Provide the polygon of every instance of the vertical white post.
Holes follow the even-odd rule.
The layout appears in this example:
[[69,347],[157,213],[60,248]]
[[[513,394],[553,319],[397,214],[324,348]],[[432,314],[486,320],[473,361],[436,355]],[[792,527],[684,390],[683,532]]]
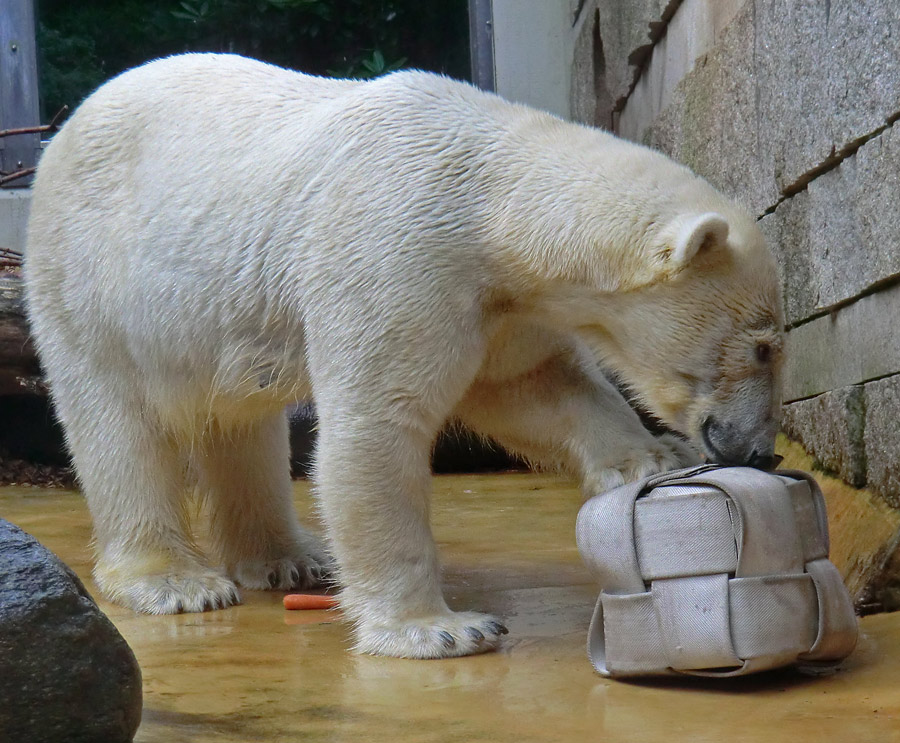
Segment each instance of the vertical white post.
[[495,91],[510,100],[534,106],[567,119],[571,118],[570,101],[574,48],[574,3],[570,0],[493,0],[492,6],[494,39]]

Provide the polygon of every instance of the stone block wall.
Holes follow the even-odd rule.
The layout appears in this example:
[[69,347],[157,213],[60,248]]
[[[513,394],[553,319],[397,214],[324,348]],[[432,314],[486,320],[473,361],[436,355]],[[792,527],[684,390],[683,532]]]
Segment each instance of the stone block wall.
[[778,256],[783,274],[789,349],[783,430],[806,449],[817,465],[857,487],[868,487],[889,506],[900,510],[900,124],[900,13],[896,0],[587,0],[580,7],[582,30],[576,56],[571,111],[576,120],[607,127],[624,137],[658,148],[692,168],[751,209]]

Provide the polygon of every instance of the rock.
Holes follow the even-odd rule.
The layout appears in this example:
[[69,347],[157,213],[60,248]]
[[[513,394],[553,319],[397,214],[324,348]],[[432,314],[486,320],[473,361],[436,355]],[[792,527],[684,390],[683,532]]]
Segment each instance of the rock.
[[570,113],[573,121],[612,131],[614,102],[609,86],[612,81],[612,71],[608,70],[606,51],[600,29],[600,11],[596,8],[597,0],[591,0],[582,6],[574,27],[574,44],[572,70],[570,85]]
[[[648,142],[698,171],[732,196],[746,202],[758,216],[775,206],[782,193],[790,196],[900,115],[900,76],[896,60],[900,57],[900,19],[894,0],[861,0],[855,3],[801,3],[790,0],[747,0],[710,49],[672,90],[669,105],[658,115],[652,105],[621,119],[627,135]],[[672,26],[691,4],[684,3],[671,21]],[[641,76],[650,80],[655,74],[649,67]],[[654,62],[667,57],[654,54]]]
[[652,53],[654,43],[665,33],[666,25],[678,6],[681,0],[635,0],[613,3],[593,0],[581,12],[596,16],[598,35],[602,43],[606,86],[614,103],[622,102],[628,94],[648,57]]
[[115,743],[131,741],[140,722],[142,707],[141,673],[133,653],[118,631],[93,601],[76,575],[59,559],[18,527],[0,519],[0,701],[0,740],[26,743]]
[[[765,165],[765,153],[770,144],[761,135],[758,106],[758,88],[754,66],[755,11],[753,2],[746,2],[721,33],[715,46],[694,62],[693,68],[671,91],[669,104],[659,115],[645,121],[654,112],[653,97],[650,93],[644,95],[645,104],[642,110],[624,111],[620,124],[627,127],[630,135],[686,164],[728,195],[746,205],[754,214],[761,214],[778,201],[779,193],[770,171]],[[629,123],[626,112],[634,119]]]
[[888,556],[881,571],[871,582],[859,603],[860,613],[875,613],[879,611],[900,611],[900,544],[892,552],[888,552]]
[[[781,427],[789,438],[800,443],[822,469],[838,475],[845,481],[857,487],[865,487],[881,497],[887,505],[900,510],[900,469],[896,466],[900,458],[900,429],[897,425],[897,412],[900,408],[900,373],[885,378],[850,386],[786,405]],[[896,564],[900,565],[900,545]]]
[[71,462],[65,443],[63,430],[54,413],[49,398],[41,395],[21,395],[0,396],[0,451],[12,458],[62,468],[70,466]]
[[867,382],[896,373],[900,368],[900,324],[896,320],[900,315],[900,283],[879,292],[866,296],[836,312],[822,316],[793,329],[787,335],[787,362],[785,368],[784,401],[790,402],[855,384]]
[[867,475],[865,446],[863,433],[865,428],[865,394],[863,385],[855,385],[784,406],[782,429],[790,439],[800,442],[822,468],[829,472],[838,474],[843,480],[857,487],[864,487]]
[[49,397],[41,394],[16,394],[12,395],[0,395],[0,486],[9,484],[72,488],[76,485],[75,473],[65,443],[62,429],[53,412]]
[[763,217],[758,224],[777,259],[782,279],[785,317],[788,324],[792,325],[811,316],[821,304],[819,280],[814,267],[815,258],[810,244],[816,233],[816,227],[810,223],[810,194],[807,190],[780,204],[774,212]]
[[760,225],[778,256],[784,278],[787,322],[794,323],[801,321],[816,312],[843,303],[900,273],[900,253],[895,249],[900,242],[900,216],[894,206],[900,199],[900,129],[893,125],[863,145],[835,168],[813,180],[806,189],[779,205],[775,211],[761,219]]
[[[898,427],[898,411],[900,411],[900,374],[865,384],[866,408],[865,435],[865,452],[868,463],[867,478],[869,487],[880,494],[892,507],[900,509],[900,436],[900,427]],[[897,573],[900,578],[900,549],[898,549]]]
[[807,178],[809,173],[883,125],[900,110],[900,78],[897,61],[900,50],[900,21],[895,0],[861,0],[850,3],[819,3],[790,0],[757,0],[756,55],[760,92],[761,124],[770,144],[775,178],[780,188],[785,189]]
[[719,36],[739,12],[746,9],[747,0],[685,0],[681,3],[669,3],[669,9],[677,8],[645,61],[640,64],[640,75],[633,90],[621,107],[618,123],[620,133],[628,139],[640,140],[646,128],[670,102],[675,87],[694,67],[696,63],[716,46]]

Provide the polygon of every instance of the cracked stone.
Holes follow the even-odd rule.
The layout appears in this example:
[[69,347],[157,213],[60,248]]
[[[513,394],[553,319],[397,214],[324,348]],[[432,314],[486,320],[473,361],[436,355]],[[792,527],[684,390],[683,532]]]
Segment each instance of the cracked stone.
[[843,481],[862,488],[866,482],[866,455],[863,434],[865,423],[865,397],[862,385],[856,385],[851,387],[826,393],[813,398],[785,405],[783,412],[782,428],[789,438],[801,443],[806,451],[810,453],[824,470],[837,474]]
[[676,87],[670,105],[648,125],[644,140],[688,165],[761,215],[776,204],[784,191],[791,192],[811,173],[850,145],[880,129],[900,111],[900,75],[896,61],[900,56],[900,15],[893,0],[861,0],[855,3],[800,3],[789,0],[748,0],[712,49]]
[[865,436],[864,438],[866,457],[868,461],[868,485],[882,496],[893,508],[900,508],[900,428],[897,423],[900,409],[900,374],[865,384],[866,404]]

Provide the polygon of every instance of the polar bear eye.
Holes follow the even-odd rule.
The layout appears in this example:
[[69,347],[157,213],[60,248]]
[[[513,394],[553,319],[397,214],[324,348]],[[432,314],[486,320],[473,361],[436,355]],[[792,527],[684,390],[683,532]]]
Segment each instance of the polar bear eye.
[[756,345],[755,352],[756,357],[759,362],[765,364],[771,360],[772,352],[771,344],[762,342]]

